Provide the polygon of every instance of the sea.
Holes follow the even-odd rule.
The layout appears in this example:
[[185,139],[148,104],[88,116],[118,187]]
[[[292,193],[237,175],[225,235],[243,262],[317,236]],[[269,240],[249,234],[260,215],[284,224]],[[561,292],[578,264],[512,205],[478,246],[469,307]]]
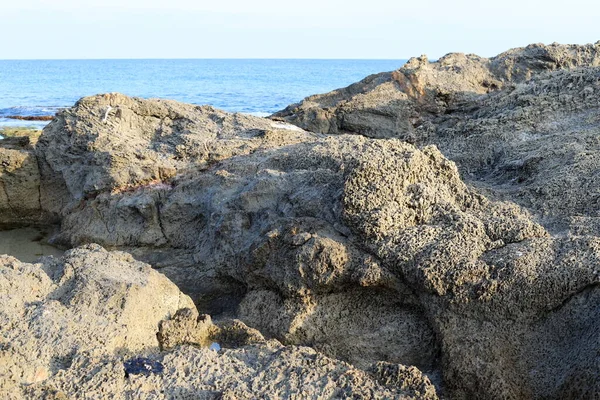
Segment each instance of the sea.
[[322,93],[354,83],[371,74],[399,69],[407,60],[342,60],[304,59],[176,59],[114,60],[0,60],[0,127],[28,126],[42,129],[48,121],[28,121],[6,118],[10,116],[44,116],[53,115],[60,109],[71,106],[81,97],[102,93],[117,92],[144,98],[166,98],[199,105],[207,104],[231,112],[239,112],[262,116],[271,114],[312,94]]

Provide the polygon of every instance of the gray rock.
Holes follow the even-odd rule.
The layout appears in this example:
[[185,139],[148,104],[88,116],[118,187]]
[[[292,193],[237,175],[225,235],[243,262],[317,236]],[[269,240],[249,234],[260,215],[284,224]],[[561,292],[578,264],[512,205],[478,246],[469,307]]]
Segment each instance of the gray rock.
[[[169,187],[140,187],[130,191],[101,193],[64,217],[62,233],[72,241],[97,240],[107,245],[146,248],[158,242],[167,253],[169,246],[189,252],[192,262],[173,277],[188,289],[203,312],[228,311],[263,334],[290,344],[310,345],[324,353],[365,368],[378,361],[415,366],[431,374],[443,373],[444,387],[452,397],[551,396],[573,397],[577,393],[595,394],[598,389],[592,376],[597,359],[592,350],[573,353],[571,349],[596,349],[600,338],[594,336],[597,307],[593,301],[598,285],[597,241],[593,238],[571,239],[553,238],[515,204],[490,201],[462,183],[457,167],[432,146],[420,150],[397,140],[375,140],[357,136],[341,135],[327,138],[312,138],[302,143],[261,150],[222,160],[208,169],[189,170],[172,180]],[[569,343],[545,349],[539,343],[561,343],[561,337],[571,324],[582,329]],[[559,312],[562,304],[578,304],[577,318],[565,321]],[[513,363],[513,354],[529,354],[523,364]],[[570,371],[559,384],[554,380],[559,370]],[[162,243],[148,235],[152,226]],[[112,237],[108,227],[118,227]],[[548,368],[557,359],[562,364]],[[580,298],[580,292],[594,294]]]
[[[273,121],[166,101],[133,99],[116,94],[83,99],[48,126],[36,146],[42,211],[61,217],[60,241],[74,245],[92,242],[131,252],[136,258],[150,262],[193,298],[201,313],[212,314],[215,320],[239,319],[218,329],[188,304],[166,313],[151,314],[153,346],[158,346],[157,331],[166,354],[159,356],[157,347],[141,349],[161,362],[167,372],[126,382],[117,350],[97,356],[77,353],[69,367],[24,388],[18,372],[9,382],[34,399],[44,392],[73,397],[82,391],[140,396],[169,387],[165,396],[212,397],[289,397],[295,394],[391,398],[405,395],[435,398],[432,383],[449,398],[594,398],[600,394],[598,375],[600,262],[600,243],[595,233],[594,184],[597,95],[597,46],[534,45],[489,59],[456,53],[431,64],[424,57],[413,59],[399,71],[372,76],[362,82],[327,95],[314,96],[282,113],[279,117],[320,132],[314,134]],[[122,253],[106,253],[95,247],[64,262],[44,261],[45,271],[90,262],[99,272],[77,284],[65,281],[57,295],[73,306],[74,312],[102,322],[102,312],[120,308],[95,306],[98,297],[113,305],[110,286],[128,287],[128,272],[107,280],[101,273],[115,263],[121,272],[138,263]],[[8,296],[6,315],[26,307],[46,307],[45,295],[25,306]],[[36,326],[8,330],[28,342]],[[81,325],[56,348],[73,348]],[[194,346],[213,341],[224,345],[219,353]],[[41,285],[57,285],[36,271]],[[150,323],[138,331],[150,341]],[[399,139],[423,145],[420,149]]]
[[593,45],[534,45],[511,50],[489,59],[472,55],[450,54],[435,62],[428,62],[425,57],[414,58],[397,71],[375,75],[348,87],[326,94],[312,96],[273,115],[278,118],[316,132],[331,133],[356,133],[371,137],[395,137],[420,145],[435,144],[445,156],[457,163],[463,179],[496,199],[510,200],[528,208],[544,226],[553,232],[599,235],[599,227],[596,203],[598,199],[597,174],[598,144],[596,139],[600,130],[597,117],[600,101],[600,42]]
[[43,177],[42,198],[44,208],[58,212],[66,212],[65,208],[76,206],[79,201],[92,198],[101,193],[126,191],[144,186],[168,185],[169,180],[187,169],[205,169],[220,160],[237,155],[249,153],[263,147],[271,147],[300,141],[311,135],[294,127],[242,114],[229,114],[208,106],[195,106],[167,100],[143,100],[114,93],[83,98],[72,108],[60,112],[57,116],[45,129],[36,147]]

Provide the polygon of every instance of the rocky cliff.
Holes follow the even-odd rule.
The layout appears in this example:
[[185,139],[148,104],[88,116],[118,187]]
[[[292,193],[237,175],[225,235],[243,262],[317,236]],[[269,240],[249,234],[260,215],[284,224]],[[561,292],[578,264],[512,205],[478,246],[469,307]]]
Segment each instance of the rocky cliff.
[[[148,396],[161,390],[167,398],[259,397],[358,398],[593,398],[600,395],[600,239],[596,236],[595,159],[600,82],[598,78],[599,46],[534,45],[489,59],[453,54],[431,64],[424,58],[414,59],[398,71],[375,75],[345,89],[312,97],[279,113],[275,121],[161,100],[142,100],[115,94],[88,97],[61,113],[48,125],[35,147],[12,148],[13,160],[30,159],[32,164],[9,161],[10,174],[0,171],[6,194],[27,190],[18,177],[27,175],[37,202],[2,201],[0,207],[10,221],[61,224],[56,240],[72,247],[93,243],[132,254],[106,251],[96,245],[73,250],[61,260],[48,259],[35,266],[4,258],[2,294],[10,305],[0,313],[6,320],[2,353],[11,367],[4,372],[6,392],[34,398],[44,391],[71,397],[82,396],[77,386],[127,397]],[[161,362],[164,370],[139,378],[125,377],[123,362],[136,354]],[[67,315],[73,320],[62,343],[54,315]],[[47,314],[50,327],[30,319],[55,303],[60,312]],[[203,347],[212,340],[235,345],[220,354]],[[56,345],[36,353],[40,332]],[[20,359],[10,343],[23,343]],[[19,359],[33,367],[20,373]],[[38,300],[21,298],[29,289]],[[77,359],[59,365],[54,360]]]

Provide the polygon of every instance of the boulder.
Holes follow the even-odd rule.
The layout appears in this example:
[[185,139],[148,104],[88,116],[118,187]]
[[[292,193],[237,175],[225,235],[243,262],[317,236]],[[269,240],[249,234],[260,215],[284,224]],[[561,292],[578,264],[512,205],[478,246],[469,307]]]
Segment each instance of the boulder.
[[114,93],[83,98],[74,107],[61,111],[46,128],[36,147],[42,174],[42,200],[44,209],[65,213],[82,200],[93,198],[101,193],[125,191],[144,186],[168,185],[171,179],[187,169],[205,169],[220,160],[237,155],[250,153],[260,148],[277,146],[301,141],[311,135],[292,126],[242,114],[231,114],[206,106],[196,106],[168,100],[144,100]]
[[[61,261],[46,259],[35,267],[9,258],[10,271],[26,271],[27,280],[7,271],[4,317],[10,339],[2,349],[9,364],[7,385],[33,398],[47,395],[74,397],[81,392],[142,397],[151,391],[169,397],[291,397],[298,394],[374,398],[402,397],[435,398],[438,392],[450,398],[594,398],[599,396],[600,246],[595,223],[595,173],[598,46],[533,45],[489,59],[456,53],[431,64],[425,57],[415,58],[399,71],[371,76],[360,83],[326,95],[312,97],[277,117],[320,132],[311,133],[284,123],[168,101],[136,99],[117,94],[90,97],[61,112],[44,131],[34,151],[39,169],[40,210],[60,218],[59,241],[74,246],[94,243],[132,253],[108,253],[96,245],[71,252]],[[41,357],[17,352],[11,343],[23,343],[24,350],[39,346]],[[75,320],[58,338],[57,322]],[[147,261],[178,286],[173,284],[135,259]],[[144,284],[156,280],[169,296]],[[34,319],[46,309],[59,318]],[[15,360],[32,360],[26,372]],[[219,352],[202,347],[217,342]],[[129,370],[141,367],[143,377]]]
[[[224,159],[207,169],[188,170],[172,180],[169,187],[141,187],[126,191],[100,193],[63,217],[62,234],[74,243],[90,240],[113,246],[148,247],[159,242],[167,255],[170,247],[189,252],[189,264],[168,265],[161,268],[191,294],[203,313],[229,312],[264,335],[291,344],[311,346],[325,354],[366,368],[379,361],[415,367],[433,376],[443,375],[443,386],[452,397],[553,396],[572,398],[578,393],[595,394],[598,389],[592,374],[597,359],[591,349],[597,348],[600,338],[594,335],[598,310],[594,300],[598,285],[598,246],[596,238],[553,238],[522,209],[511,203],[491,201],[462,183],[457,167],[432,146],[421,149],[397,140],[375,140],[358,136],[340,135],[272,148]],[[581,331],[566,344],[562,336],[569,326],[579,326]],[[576,304],[572,319],[564,320],[562,304]],[[176,326],[197,326],[199,320],[193,318]],[[148,236],[153,226],[162,243]],[[527,361],[515,363],[513,354],[522,354]],[[539,347],[539,343],[564,343],[551,348]],[[182,336],[182,343],[203,341]],[[559,383],[554,373],[565,370]]]
[[[409,376],[398,381],[378,383],[374,377],[343,362],[330,359],[308,348],[286,347],[275,341],[216,351],[207,348],[179,344],[169,351],[159,352],[156,332],[168,320],[181,321],[181,316],[196,312],[190,298],[182,293],[168,279],[123,252],[109,252],[96,245],[89,245],[69,251],[62,259],[45,258],[36,264],[26,264],[8,256],[0,256],[0,396],[4,399],[139,398],[169,399],[174,398],[215,399],[288,398],[293,396],[416,399],[415,394],[430,381],[423,375],[419,381]],[[249,328],[239,322],[223,326],[224,338],[241,337],[244,331],[256,337]],[[176,333],[173,329],[162,332]]]
[[191,299],[185,295],[170,281],[147,265],[136,261],[127,253],[110,253],[95,244],[68,251],[62,260],[49,257],[36,264],[26,264],[8,256],[0,256],[0,308],[0,331],[2,340],[0,350],[0,390],[4,398],[12,398],[23,386],[45,381],[52,376],[70,368],[75,358],[84,355],[92,362],[99,362],[103,357],[158,349],[157,331],[159,322],[170,317],[180,308],[193,306]]

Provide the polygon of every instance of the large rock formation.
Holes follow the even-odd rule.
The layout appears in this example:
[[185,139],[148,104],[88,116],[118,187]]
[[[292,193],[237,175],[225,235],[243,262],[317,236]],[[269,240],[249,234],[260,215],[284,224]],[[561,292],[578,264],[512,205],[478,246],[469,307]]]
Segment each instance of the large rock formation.
[[[187,395],[202,390],[219,390],[240,397],[259,396],[285,397],[302,390],[310,398],[320,390],[333,396],[391,397],[405,395],[434,399],[435,391],[425,373],[448,398],[593,398],[600,395],[600,239],[595,236],[593,199],[596,120],[592,116],[598,105],[597,46],[576,47],[553,45],[514,50],[492,59],[450,54],[436,63],[415,58],[399,71],[372,76],[346,89],[310,98],[278,116],[318,132],[314,134],[283,123],[167,101],[134,99],[115,94],[86,98],[62,113],[46,128],[35,149],[39,173],[39,209],[62,222],[57,240],[72,246],[93,242],[130,253],[161,271],[195,302],[201,312],[240,320],[218,330],[224,341],[256,343],[238,351],[228,351],[217,363],[209,351],[190,348],[216,337],[209,319],[198,316],[190,305],[169,312],[170,321],[151,320],[164,356],[162,360],[181,382],[153,376],[130,387],[113,355],[108,364],[73,363],[71,374],[105,373],[111,393],[136,393],[172,385]],[[47,379],[53,389],[73,396],[72,375],[61,373]],[[218,382],[204,386],[187,374],[184,364]],[[95,247],[80,260],[116,257]],[[262,335],[290,345],[307,345],[323,354],[262,340]],[[573,190],[579,203],[565,202],[564,190]],[[257,385],[262,378],[275,392],[258,392]],[[311,376],[309,359],[326,366]],[[28,395],[39,395],[42,386],[33,386]],[[530,122],[544,129],[533,135]]]
[[316,132],[329,133],[356,133],[367,136],[399,138],[420,145],[435,144],[444,155],[457,163],[464,179],[498,198],[512,200],[530,209],[545,226],[555,232],[570,231],[575,234],[599,234],[597,174],[598,135],[600,126],[597,116],[600,106],[600,42],[593,45],[535,45],[511,50],[489,59],[472,55],[450,54],[435,62],[428,62],[425,57],[414,58],[397,71],[375,75],[348,87],[327,94],[312,96],[274,115],[279,118]]
[[[157,334],[160,323],[176,316],[176,312],[193,309],[193,302],[165,277],[125,253],[117,252],[110,253],[95,244],[69,251],[62,260],[47,258],[36,264],[26,264],[8,256],[0,256],[0,396],[4,399],[74,399],[93,398],[214,399],[289,398],[295,396],[326,398],[336,397],[385,398],[421,398],[436,399],[435,390],[429,380],[417,371],[401,366],[378,367],[371,375],[340,361],[332,360],[307,348],[285,347],[275,341],[249,345],[241,349],[223,349],[218,353],[206,347],[201,348],[183,344],[171,351],[159,352]],[[132,359],[141,361],[142,371],[131,369]],[[175,331],[163,332],[163,340]],[[390,377],[390,370],[398,372]]]

